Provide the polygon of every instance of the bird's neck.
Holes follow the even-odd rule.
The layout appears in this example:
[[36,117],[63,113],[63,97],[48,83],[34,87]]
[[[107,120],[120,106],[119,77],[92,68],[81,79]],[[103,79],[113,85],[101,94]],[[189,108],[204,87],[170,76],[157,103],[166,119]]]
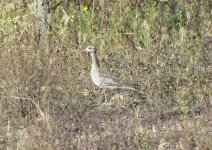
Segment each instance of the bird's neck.
[[100,65],[99,64],[96,53],[91,53],[92,64],[92,68],[99,68]]

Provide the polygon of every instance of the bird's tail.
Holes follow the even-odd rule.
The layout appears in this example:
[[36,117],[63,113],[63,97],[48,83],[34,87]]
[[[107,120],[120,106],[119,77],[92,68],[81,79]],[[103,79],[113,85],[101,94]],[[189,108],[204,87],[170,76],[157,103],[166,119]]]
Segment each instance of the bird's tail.
[[121,86],[120,89],[125,90],[127,90],[138,91],[140,91],[132,87],[125,86]]

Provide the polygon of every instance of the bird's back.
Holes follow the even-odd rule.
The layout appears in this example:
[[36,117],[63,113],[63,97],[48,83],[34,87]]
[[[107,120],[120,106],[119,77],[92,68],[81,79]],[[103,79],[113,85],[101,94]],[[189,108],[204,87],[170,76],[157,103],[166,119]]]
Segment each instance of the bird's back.
[[114,89],[118,89],[123,86],[119,79],[106,70],[105,70],[101,68],[95,68],[91,70],[91,75],[92,81],[93,81],[95,85],[99,86],[100,88],[114,90]]

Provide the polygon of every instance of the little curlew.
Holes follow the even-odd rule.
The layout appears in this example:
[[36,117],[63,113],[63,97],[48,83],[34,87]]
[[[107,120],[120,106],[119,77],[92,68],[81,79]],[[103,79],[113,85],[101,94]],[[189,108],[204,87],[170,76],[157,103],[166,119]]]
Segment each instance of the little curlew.
[[108,90],[129,90],[138,91],[138,90],[132,87],[127,86],[123,84],[122,83],[119,79],[112,75],[107,71],[100,67],[97,57],[97,50],[95,46],[88,46],[87,48],[83,50],[89,53],[90,53],[92,61],[91,72],[91,78],[94,84],[105,91]]

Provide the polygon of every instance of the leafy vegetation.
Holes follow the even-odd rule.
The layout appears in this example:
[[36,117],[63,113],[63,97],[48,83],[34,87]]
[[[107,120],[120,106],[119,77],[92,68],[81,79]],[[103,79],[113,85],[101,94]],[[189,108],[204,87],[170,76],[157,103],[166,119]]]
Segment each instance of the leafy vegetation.
[[[212,148],[211,117],[211,102],[212,75],[211,63],[212,59],[211,46],[211,2],[207,0],[202,1],[198,0],[188,1],[179,0],[178,2],[168,1],[113,0],[84,1],[77,3],[68,0],[64,1],[51,1],[50,6],[48,40],[46,44],[46,52],[41,54],[35,45],[36,33],[34,10],[34,1],[18,0],[12,3],[4,1],[0,3],[0,70],[0,149],[162,149],[166,148],[171,149],[208,149]],[[142,94],[127,92],[107,92],[111,100],[107,103],[103,102],[104,94],[91,83],[89,74],[90,66],[90,58],[80,51],[88,45],[97,45],[99,49],[98,53],[102,66],[107,66],[111,72],[115,72],[130,84],[136,84]]]

